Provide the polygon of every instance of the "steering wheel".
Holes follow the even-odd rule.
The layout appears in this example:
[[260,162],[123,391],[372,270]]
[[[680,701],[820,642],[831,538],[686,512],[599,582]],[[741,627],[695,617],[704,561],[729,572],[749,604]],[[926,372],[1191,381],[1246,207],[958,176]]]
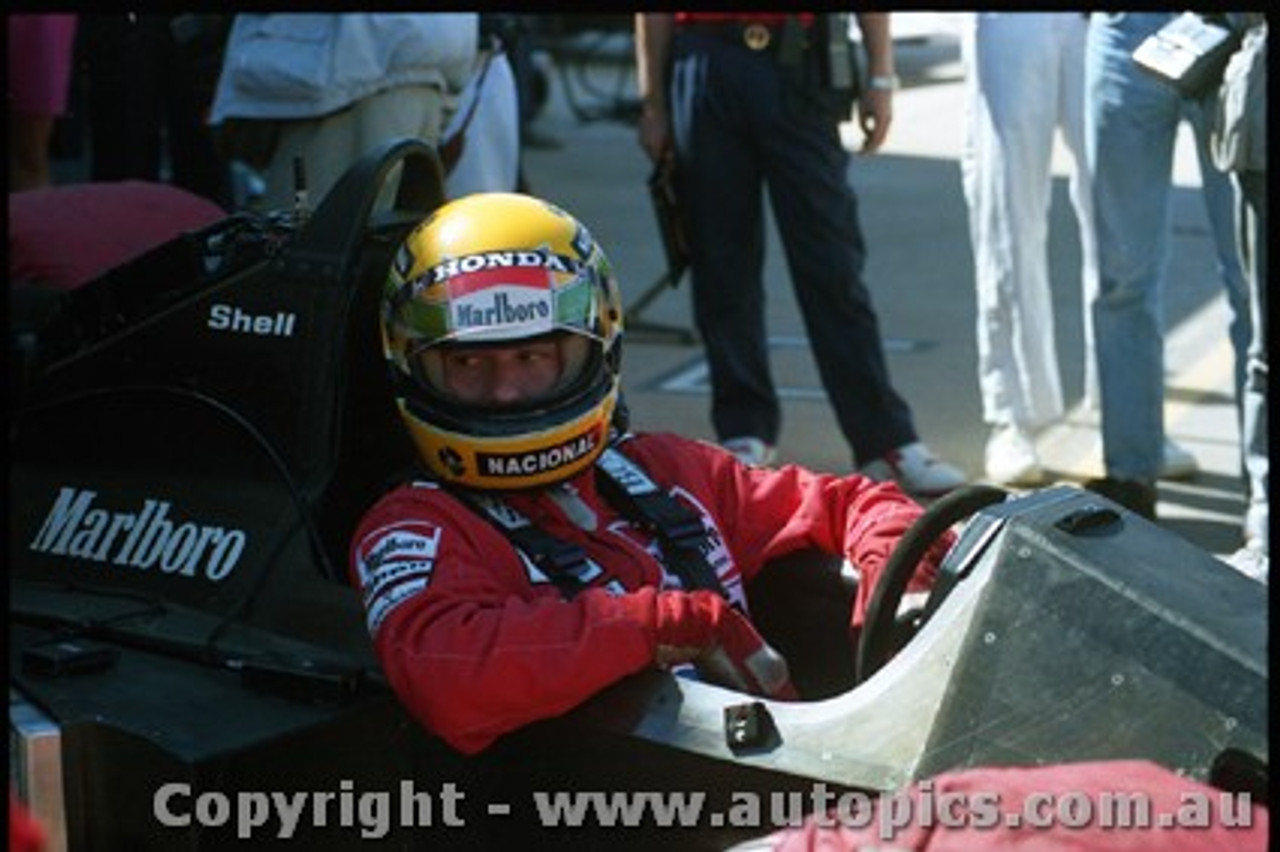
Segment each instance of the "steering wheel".
[[896,614],[909,581],[924,555],[940,536],[955,523],[967,518],[986,506],[1003,501],[1008,495],[1008,491],[992,485],[974,484],[950,492],[931,504],[902,537],[887,561],[869,603],[860,639],[856,663],[857,683],[864,682],[889,660],[893,652],[893,630]]

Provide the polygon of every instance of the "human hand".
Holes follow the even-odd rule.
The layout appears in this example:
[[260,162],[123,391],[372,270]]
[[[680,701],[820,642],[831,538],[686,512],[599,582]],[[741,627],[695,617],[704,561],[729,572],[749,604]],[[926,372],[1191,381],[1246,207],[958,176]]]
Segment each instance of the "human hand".
[[637,131],[639,144],[651,161],[656,164],[672,156],[671,132],[669,118],[664,110],[655,106],[644,105],[639,118]]
[[[858,551],[845,554],[848,561],[857,567],[859,580],[850,619],[851,627],[856,630],[862,627],[872,597],[879,585],[885,581],[884,572],[891,555],[900,547],[902,538],[919,517],[922,510],[901,508],[885,513],[878,518],[875,527],[864,534]],[[934,539],[914,565],[903,587],[904,596],[910,596],[914,593],[929,593],[936,582],[941,565],[958,539],[955,529],[948,528]],[[895,582],[901,583],[903,579],[900,575]]]
[[762,696],[794,701],[798,695],[791,681],[785,659],[766,643],[747,618],[731,607],[721,595],[707,590],[692,591],[666,591],[658,593],[654,661],[660,668],[691,662],[707,680],[734,689]]
[[864,135],[861,152],[865,154],[875,153],[885,142],[893,116],[892,101],[892,91],[887,89],[867,89],[860,97],[857,108],[859,125]]
[[921,557],[920,564],[909,588],[920,589],[926,589],[931,588],[941,566],[946,557],[957,542],[959,537],[955,528],[949,528],[940,534]]

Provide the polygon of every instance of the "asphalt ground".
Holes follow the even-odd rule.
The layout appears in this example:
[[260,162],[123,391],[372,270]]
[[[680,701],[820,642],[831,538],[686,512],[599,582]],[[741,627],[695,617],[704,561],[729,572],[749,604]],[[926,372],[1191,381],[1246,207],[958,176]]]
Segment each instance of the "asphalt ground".
[[[974,282],[959,164],[963,113],[958,42],[945,30],[896,42],[897,67],[904,86],[895,96],[895,117],[887,144],[876,156],[854,156],[850,169],[869,250],[866,278],[878,311],[892,381],[912,406],[920,435],[941,454],[980,480],[987,427],[982,423],[976,366]],[[548,102],[533,125],[535,143],[525,149],[525,169],[531,191],[562,205],[588,224],[611,257],[630,309],[624,364],[626,393],[636,428],[668,430],[712,440],[705,361],[693,331],[687,277],[674,287],[663,285],[665,258],[646,186],[649,168],[624,105],[635,92],[629,64],[563,62],[551,60]],[[1184,481],[1159,483],[1160,525],[1215,554],[1229,553],[1238,547],[1244,505],[1236,411],[1231,380],[1233,356],[1226,334],[1227,311],[1215,269],[1211,238],[1199,193],[1199,170],[1184,126],[1174,174],[1173,241],[1166,301],[1166,432],[1196,455],[1202,470]],[[1075,484],[1102,472],[1097,417],[1082,404],[1084,362],[1078,238],[1066,191],[1070,162],[1060,144],[1055,156],[1049,251],[1058,349],[1070,414],[1037,440],[1052,479]],[[765,267],[771,367],[784,404],[779,460],[842,473],[851,469],[852,460],[817,376],[773,224]],[[856,150],[859,133],[851,123],[843,127],[847,146]],[[625,44],[613,54],[626,57]]]

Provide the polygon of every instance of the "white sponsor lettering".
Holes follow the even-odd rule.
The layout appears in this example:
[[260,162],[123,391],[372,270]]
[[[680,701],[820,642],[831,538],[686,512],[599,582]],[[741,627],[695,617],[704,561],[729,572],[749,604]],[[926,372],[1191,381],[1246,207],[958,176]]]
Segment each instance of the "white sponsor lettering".
[[531,475],[555,469],[573,462],[592,452],[597,445],[596,434],[592,431],[577,437],[561,445],[544,450],[521,454],[502,455],[488,454],[477,454],[478,465],[485,475],[502,477]]
[[364,540],[357,549],[356,565],[367,613],[367,626],[372,635],[389,613],[397,606],[427,587],[431,578],[443,533],[443,529],[427,522],[409,521],[376,532]]
[[520,513],[509,506],[501,499],[494,495],[478,493],[474,495],[475,502],[506,529],[516,529],[530,525],[529,521]]
[[628,492],[632,494],[645,494],[657,492],[659,488],[638,466],[617,450],[607,449],[602,455],[598,463],[604,470]]
[[236,306],[223,304],[215,304],[210,307],[207,327],[216,331],[226,331],[234,333],[262,336],[289,337],[293,336],[297,315],[286,311],[278,311],[267,314],[252,314]]
[[706,531],[706,535],[700,547],[706,561],[712,568],[724,588],[730,602],[741,607],[746,612],[746,596],[740,571],[712,515],[693,493],[677,485],[671,489],[671,495],[693,505],[701,517]]
[[420,577],[429,578],[435,563],[431,560],[395,560],[383,564],[372,572],[370,583],[367,587],[366,595],[370,597],[375,596],[384,588],[414,577]]
[[375,636],[382,623],[395,608],[427,588],[429,582],[425,579],[402,583],[389,588],[375,599],[369,602],[367,610],[367,629],[371,636]]
[[39,531],[28,547],[35,552],[146,570],[157,566],[162,573],[192,577],[200,575],[216,583],[228,577],[241,557],[248,541],[245,530],[187,522],[176,523],[168,517],[173,503],[146,497],[139,512],[113,512],[93,505],[98,495],[93,491],[62,487]]
[[433,268],[431,274],[431,280],[440,281],[460,275],[496,268],[533,268],[544,267],[550,270],[568,274],[577,266],[572,260],[548,252],[532,251],[497,251],[448,259]]

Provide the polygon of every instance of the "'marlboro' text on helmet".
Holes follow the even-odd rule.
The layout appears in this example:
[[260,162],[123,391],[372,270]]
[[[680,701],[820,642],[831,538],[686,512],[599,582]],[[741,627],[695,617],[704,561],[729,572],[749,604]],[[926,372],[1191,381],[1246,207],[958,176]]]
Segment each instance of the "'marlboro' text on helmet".
[[[396,254],[382,298],[382,338],[399,410],[426,468],[440,480],[470,488],[503,490],[539,487],[567,479],[593,463],[605,447],[619,395],[622,321],[621,298],[606,256],[582,224],[554,205],[527,195],[482,192],[443,205],[410,233]],[[514,406],[486,407],[466,403],[447,393],[430,367],[435,351],[463,345],[505,345],[544,337],[572,344],[573,362],[552,394]]]

